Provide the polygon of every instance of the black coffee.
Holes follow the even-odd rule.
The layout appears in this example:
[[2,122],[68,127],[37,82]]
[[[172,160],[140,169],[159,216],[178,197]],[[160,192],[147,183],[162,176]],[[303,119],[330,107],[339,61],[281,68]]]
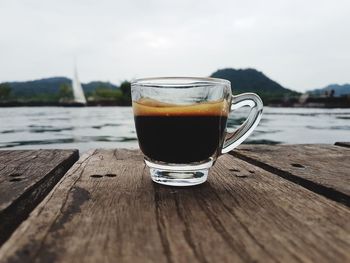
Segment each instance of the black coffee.
[[135,120],[136,129],[140,147],[143,153],[152,160],[170,163],[186,163],[203,161],[216,154],[216,152],[221,144],[225,133],[227,118],[223,103],[216,105],[211,103],[185,107],[176,106],[170,107],[158,107],[148,106],[144,107],[134,104]]

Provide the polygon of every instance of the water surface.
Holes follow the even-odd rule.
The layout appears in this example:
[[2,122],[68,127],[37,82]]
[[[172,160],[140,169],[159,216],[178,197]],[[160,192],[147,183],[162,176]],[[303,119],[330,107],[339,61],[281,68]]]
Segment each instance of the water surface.
[[[95,148],[138,148],[131,107],[92,107],[74,108],[52,107],[20,107],[18,108],[0,108],[0,149],[26,149],[49,148],[77,148],[82,152]],[[290,144],[311,143],[327,143],[332,144],[337,141],[350,141],[350,109],[271,108],[265,106],[263,116],[260,124],[251,136],[247,139],[246,143]],[[232,129],[240,124],[248,113],[246,109],[232,113],[228,122],[228,130]]]

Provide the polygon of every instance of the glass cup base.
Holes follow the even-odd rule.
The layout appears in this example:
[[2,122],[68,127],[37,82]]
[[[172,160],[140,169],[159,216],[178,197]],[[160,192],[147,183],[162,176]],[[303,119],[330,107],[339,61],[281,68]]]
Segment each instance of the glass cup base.
[[145,160],[145,162],[150,169],[151,179],[156,183],[172,186],[191,186],[200,184],[204,183],[207,179],[208,174],[209,170],[213,163],[212,158],[208,161],[197,165],[167,165],[159,164]]

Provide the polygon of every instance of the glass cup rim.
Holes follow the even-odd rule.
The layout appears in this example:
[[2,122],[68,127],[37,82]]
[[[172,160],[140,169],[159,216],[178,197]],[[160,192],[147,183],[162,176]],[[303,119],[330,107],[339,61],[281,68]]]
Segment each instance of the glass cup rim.
[[191,87],[213,85],[226,85],[231,86],[231,82],[225,79],[218,78],[204,77],[181,77],[175,76],[177,77],[155,77],[141,78],[131,81],[131,86],[136,87],[134,86],[152,87],[156,88],[165,87]]

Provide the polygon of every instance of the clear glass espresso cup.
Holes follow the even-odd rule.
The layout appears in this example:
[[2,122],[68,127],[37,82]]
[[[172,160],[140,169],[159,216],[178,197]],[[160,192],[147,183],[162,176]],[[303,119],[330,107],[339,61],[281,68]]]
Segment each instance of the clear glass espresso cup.
[[[230,81],[221,79],[209,78],[175,77],[166,77],[164,78],[149,78],[139,79],[131,83],[132,101],[136,130],[140,148],[145,157],[145,162],[150,169],[151,178],[155,182],[162,184],[176,186],[187,186],[200,184],[206,181],[210,167],[215,163],[217,157],[232,150],[244,141],[259,123],[262,114],[263,104],[259,96],[252,93],[248,93],[232,96]],[[244,106],[249,106],[251,110],[245,122],[231,134],[226,131],[226,126],[229,113],[234,110]]]

